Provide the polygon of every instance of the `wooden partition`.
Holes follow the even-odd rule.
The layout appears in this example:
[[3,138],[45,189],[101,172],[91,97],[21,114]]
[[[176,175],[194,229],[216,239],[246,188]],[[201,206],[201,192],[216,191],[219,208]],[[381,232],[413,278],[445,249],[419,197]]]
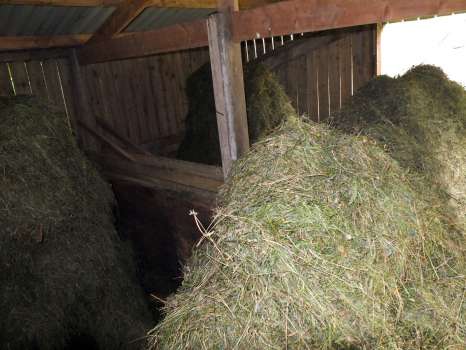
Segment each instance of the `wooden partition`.
[[62,50],[53,50],[46,52],[0,53],[0,96],[30,95],[34,95],[43,100],[49,102],[65,112],[67,116],[70,126],[74,128],[75,112],[70,64],[67,56],[67,52]]
[[338,111],[343,103],[357,90],[377,74],[377,26],[366,26],[347,30],[332,31],[309,37],[299,38],[293,42],[288,41],[282,49],[280,46],[257,59],[267,65],[275,72],[297,110],[301,114],[305,114],[317,121],[322,121],[328,118],[330,114]]
[[[135,144],[139,145],[152,144],[159,155],[169,155],[176,149],[182,138],[185,128],[185,119],[188,109],[188,103],[185,89],[187,78],[202,65],[209,61],[208,51],[204,49],[199,49],[140,58],[87,65],[81,67],[84,86],[87,90],[90,109],[90,118],[94,120],[103,119],[118,133],[126,137]],[[84,137],[95,137],[87,132]]]

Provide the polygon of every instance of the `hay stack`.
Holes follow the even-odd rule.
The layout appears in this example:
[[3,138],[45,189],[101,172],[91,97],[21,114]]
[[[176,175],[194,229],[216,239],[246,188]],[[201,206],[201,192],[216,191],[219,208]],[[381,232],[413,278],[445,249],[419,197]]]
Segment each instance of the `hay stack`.
[[138,342],[129,343],[143,336],[150,318],[145,299],[135,279],[130,253],[122,244],[113,226],[112,211],[113,196],[111,190],[77,148],[63,115],[28,97],[0,98],[0,334],[0,349],[61,349],[85,342],[81,347],[97,346],[103,349],[138,348]]
[[151,332],[150,348],[167,349],[415,349],[465,348],[466,344],[465,261],[464,236],[447,230],[430,203],[413,185],[414,178],[408,174],[374,142],[365,137],[345,136],[322,125],[306,123],[291,116],[286,124],[272,135],[256,144],[244,158],[236,163],[232,176],[221,193],[223,203],[218,211],[214,228],[205,238],[208,242],[195,251],[193,259],[186,269],[184,282],[178,293],[166,303],[166,319]]
[[375,79],[357,93],[334,119],[334,124],[341,129],[359,134],[369,135],[379,141],[402,166],[423,176],[428,184],[437,190],[437,194],[442,198],[445,214],[453,213],[452,219],[461,227],[466,230],[466,92],[462,86],[448,79],[441,69],[433,66],[422,65],[412,69],[403,76],[395,79],[384,76]]
[[[187,94],[189,102],[189,110],[186,119],[186,133],[178,151],[177,157],[184,160],[214,165],[221,165],[221,159],[212,80],[210,62],[191,75],[187,83]],[[289,114],[294,112],[288,97],[280,87],[273,73],[263,65],[257,64],[248,67],[245,73],[245,92],[247,105],[248,125],[250,141],[253,143],[269,133],[283,121]]]

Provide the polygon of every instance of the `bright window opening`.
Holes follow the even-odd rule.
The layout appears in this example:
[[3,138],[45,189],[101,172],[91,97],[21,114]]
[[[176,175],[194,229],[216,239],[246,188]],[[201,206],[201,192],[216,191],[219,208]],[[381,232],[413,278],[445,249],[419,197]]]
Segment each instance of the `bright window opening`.
[[382,73],[391,76],[401,75],[414,65],[425,64],[430,64],[438,66],[452,79],[466,87],[466,13],[442,17],[438,17],[430,19],[410,21],[387,24],[382,31]]

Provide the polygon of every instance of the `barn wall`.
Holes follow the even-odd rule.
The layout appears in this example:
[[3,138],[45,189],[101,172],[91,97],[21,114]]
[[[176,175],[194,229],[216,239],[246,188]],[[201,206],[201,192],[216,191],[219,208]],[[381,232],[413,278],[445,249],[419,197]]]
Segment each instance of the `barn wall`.
[[41,54],[37,55],[25,53],[12,54],[0,53],[0,96],[31,95],[35,95],[44,100],[49,102],[66,113],[70,127],[74,127],[75,114],[70,64],[63,50],[58,55],[56,51],[51,51],[50,56]]
[[377,28],[373,26],[365,26],[350,31],[340,30],[298,40],[293,44],[284,47],[283,53],[279,47],[274,53],[258,58],[271,67],[276,74],[299,113],[309,115],[313,120],[320,121],[327,119],[331,113],[339,110],[342,104],[358,89],[377,74],[377,51],[376,42]]
[[186,80],[192,73],[209,60],[208,49],[199,49],[141,58],[94,64],[81,67],[81,72],[88,95],[90,110],[93,119],[104,119],[118,133],[139,145],[153,145],[154,151],[162,155],[168,155],[174,151],[181,140],[185,128],[184,121],[188,108],[188,102],[185,92]]
[[[184,134],[188,103],[185,91],[187,78],[202,65],[209,61],[208,48],[197,49],[148,57],[80,66],[80,84],[76,82],[69,51],[51,51],[50,58],[42,51],[41,56],[24,54],[12,55],[0,54],[0,95],[34,94],[53,103],[67,112],[70,123],[74,125],[75,115],[98,132],[119,143],[116,139],[102,128],[98,120],[103,120],[116,132],[137,145],[142,145],[161,156],[170,156],[174,154]],[[253,42],[243,43],[243,53],[250,63],[260,61],[270,66],[276,74],[299,112],[309,115],[313,120],[324,120],[361,86],[376,74],[376,26],[367,26],[348,30],[333,31],[309,37],[298,35],[291,42],[290,37],[284,38],[282,47],[280,38],[276,38],[273,46],[270,40],[256,40],[255,51]],[[81,143],[88,150],[99,152],[108,150],[108,144],[82,126],[77,128]],[[76,93],[76,88],[86,91],[86,98],[81,100]]]

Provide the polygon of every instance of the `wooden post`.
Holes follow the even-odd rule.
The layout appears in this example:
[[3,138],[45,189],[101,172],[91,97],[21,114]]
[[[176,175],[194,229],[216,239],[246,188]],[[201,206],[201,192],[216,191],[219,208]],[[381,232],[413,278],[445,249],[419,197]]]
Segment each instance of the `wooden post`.
[[242,61],[240,44],[232,41],[232,10],[237,9],[237,0],[236,5],[229,7],[220,6],[221,12],[210,16],[207,23],[208,27],[208,37],[216,110],[224,177],[228,176],[233,162],[243,155],[249,148],[249,143],[244,86]]
[[377,76],[381,75],[382,67],[382,62],[381,41],[381,37],[382,33],[383,25],[382,23],[378,23],[374,25],[374,56],[374,72],[375,76]]

